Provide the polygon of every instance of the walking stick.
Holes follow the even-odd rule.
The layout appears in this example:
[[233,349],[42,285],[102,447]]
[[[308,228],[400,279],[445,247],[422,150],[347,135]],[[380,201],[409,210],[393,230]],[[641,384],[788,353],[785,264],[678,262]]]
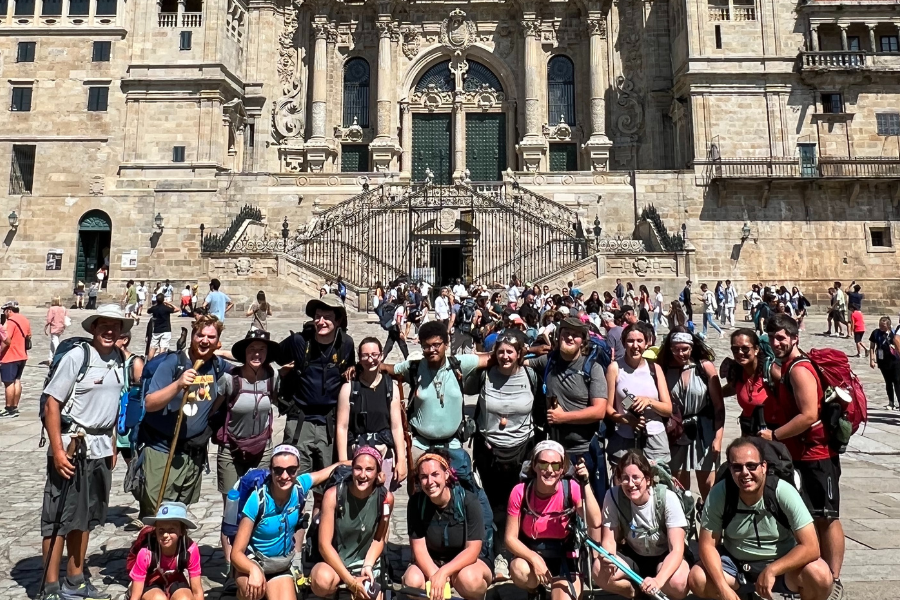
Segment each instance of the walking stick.
[[[38,594],[38,598],[43,598],[45,590],[46,578],[56,543],[64,510],[66,498],[72,479],[76,476],[77,469],[70,478],[64,480],[61,488],[48,551],[46,560],[44,562],[41,584]],[[66,451],[67,458],[72,461],[79,449],[80,444],[84,437],[84,432],[80,432],[72,436]]]
[[[586,538],[584,541],[587,546],[597,552],[606,559],[610,561],[630,579],[639,586],[643,584],[643,578],[632,570],[622,561],[616,556],[610,553],[605,549],[590,538]],[[660,589],[650,597],[659,600],[668,600],[668,598]]]
[[[187,402],[190,391],[190,385],[184,392],[181,401],[173,438],[170,447],[156,503],[156,510],[161,505],[167,481],[173,460],[176,447],[184,414],[184,408]],[[194,362],[192,369],[196,371],[200,369],[205,361],[198,360]]]

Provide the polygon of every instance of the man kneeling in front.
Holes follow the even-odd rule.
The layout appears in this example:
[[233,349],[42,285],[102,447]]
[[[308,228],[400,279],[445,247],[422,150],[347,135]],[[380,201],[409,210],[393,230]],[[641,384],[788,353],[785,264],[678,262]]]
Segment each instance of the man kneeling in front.
[[[831,600],[832,580],[830,569],[821,558],[817,536],[811,515],[797,490],[790,482],[778,479],[766,494],[767,466],[759,445],[768,442],[749,438],[741,438],[732,442],[726,451],[731,477],[738,488],[729,493],[726,488],[732,483],[726,479],[714,485],[704,507],[699,539],[700,562],[690,571],[689,582],[691,591],[699,597],[726,600],[739,600],[738,590],[748,592],[747,586],[755,586],[755,592],[762,598],[771,599],[774,594],[799,594],[802,600]],[[727,504],[733,498],[734,505],[729,508]]]

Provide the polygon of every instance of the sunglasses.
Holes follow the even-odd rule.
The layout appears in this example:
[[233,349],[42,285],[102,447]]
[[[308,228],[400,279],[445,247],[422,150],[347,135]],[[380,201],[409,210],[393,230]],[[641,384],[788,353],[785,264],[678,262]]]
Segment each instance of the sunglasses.
[[753,347],[751,346],[731,346],[731,350],[733,354],[740,354],[749,355]]
[[733,463],[729,465],[730,470],[735,474],[739,474],[742,473],[745,467],[750,472],[754,472],[759,468],[762,463],[756,462],[749,462],[747,463]]
[[562,462],[537,461],[536,464],[538,469],[543,471],[549,469],[554,473],[560,471],[562,467]]
[[271,469],[272,473],[277,477],[279,477],[287,473],[288,476],[292,477],[296,476],[299,469],[299,466],[282,467],[278,466],[273,466]]

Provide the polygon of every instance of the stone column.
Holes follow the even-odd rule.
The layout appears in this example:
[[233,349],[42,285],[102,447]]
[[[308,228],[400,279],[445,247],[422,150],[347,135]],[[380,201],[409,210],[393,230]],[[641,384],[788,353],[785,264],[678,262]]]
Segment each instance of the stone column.
[[412,117],[408,100],[400,103],[401,119],[401,131],[402,139],[401,143],[402,151],[401,169],[404,175],[411,178],[412,162]]
[[849,48],[848,45],[847,31],[848,25],[844,24],[839,24],[841,41],[841,47],[842,51],[848,51]]
[[810,32],[810,38],[812,51],[817,52],[819,51],[819,46],[818,25],[811,25]]
[[177,12],[176,21],[177,27],[184,27],[184,16],[186,5],[186,0],[178,0]]
[[379,36],[378,51],[376,101],[377,110],[376,121],[376,137],[370,145],[370,151],[373,169],[380,172],[386,172],[390,170],[395,157],[400,152],[392,132],[393,109],[394,103],[392,99],[393,71],[392,65],[393,59],[392,37],[399,33],[396,26],[392,21],[389,3],[380,3],[376,25]]
[[454,155],[452,179],[455,181],[465,179],[465,129],[466,128],[465,115],[463,107],[464,92],[460,89],[457,89],[454,94],[453,113],[454,147]]
[[538,171],[543,165],[547,150],[547,143],[542,134],[541,122],[543,115],[541,109],[541,81],[546,80],[546,69],[542,69],[540,34],[541,24],[534,11],[534,6],[527,6],[521,24],[524,35],[525,56],[524,61],[525,97],[525,135],[517,147],[523,169],[529,171]]
[[875,34],[875,27],[878,25],[875,23],[866,23],[868,30],[870,48],[870,52],[874,55],[877,51],[876,41]]
[[313,172],[322,172],[329,148],[325,138],[326,126],[327,80],[327,37],[329,33],[330,27],[326,17],[320,15],[315,17],[312,27],[315,39],[314,48],[311,91],[311,130],[310,137],[306,145],[306,156],[308,169]]
[[603,39],[607,37],[606,22],[601,12],[589,13],[588,30],[590,41],[590,122],[591,126],[590,137],[583,147],[587,154],[591,171],[608,171],[609,153],[612,144],[606,134],[605,111],[605,94],[606,90],[605,59],[603,48]]

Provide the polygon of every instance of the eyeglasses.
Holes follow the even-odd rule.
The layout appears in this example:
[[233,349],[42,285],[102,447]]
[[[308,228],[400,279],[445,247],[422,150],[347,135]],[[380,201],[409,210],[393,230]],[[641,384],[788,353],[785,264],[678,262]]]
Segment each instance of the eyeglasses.
[[583,339],[584,337],[583,333],[567,329],[559,333],[560,337],[564,338],[579,339]]
[[334,316],[330,315],[325,315],[319,314],[313,317],[313,321],[316,322],[321,320],[324,321],[333,322],[335,318]]
[[297,466],[283,467],[277,466],[273,466],[271,469],[272,473],[277,477],[279,477],[286,473],[291,477],[295,477],[299,469],[299,465]]
[[633,486],[637,486],[646,478],[642,475],[641,476],[623,477],[619,478],[622,483],[629,483]]
[[537,461],[536,465],[539,470],[545,470],[550,469],[553,473],[560,471],[562,467],[562,462]]
[[382,354],[383,353],[380,352],[376,353],[372,353],[360,354],[360,360],[375,360],[379,359],[382,355]]
[[422,345],[422,350],[424,351],[428,351],[439,350],[444,344],[443,340],[440,342],[432,344]]
[[749,355],[753,347],[751,346],[731,346],[731,350],[733,354],[740,354]]
[[749,462],[747,463],[733,463],[729,465],[730,469],[734,474],[738,474],[742,473],[745,467],[750,472],[755,472],[759,468],[762,463],[754,462]]

